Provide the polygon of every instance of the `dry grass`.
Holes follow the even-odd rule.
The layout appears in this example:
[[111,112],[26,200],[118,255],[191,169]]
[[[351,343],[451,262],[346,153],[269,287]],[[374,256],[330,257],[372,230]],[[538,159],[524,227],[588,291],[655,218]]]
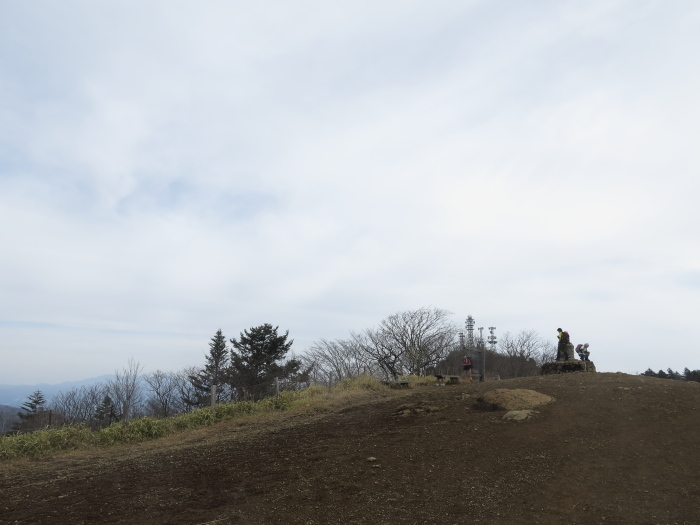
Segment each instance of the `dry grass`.
[[0,437],[0,460],[50,455],[66,451],[148,441],[179,432],[210,426],[222,421],[245,419],[249,424],[259,417],[282,412],[302,413],[323,412],[335,406],[388,389],[374,377],[364,376],[339,382],[333,390],[319,386],[312,386],[303,390],[282,392],[279,397],[267,398],[257,402],[248,401],[220,404],[213,411],[210,407],[198,409],[192,412],[162,419],[146,418],[134,419],[127,425],[116,423],[94,432],[85,426],[67,426],[59,428],[48,428],[30,433]]

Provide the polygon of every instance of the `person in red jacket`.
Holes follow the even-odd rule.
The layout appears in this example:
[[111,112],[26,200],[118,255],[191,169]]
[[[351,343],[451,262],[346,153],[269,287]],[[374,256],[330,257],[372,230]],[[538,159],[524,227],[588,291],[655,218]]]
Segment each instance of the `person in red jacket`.
[[462,362],[464,374],[466,379],[468,380],[472,380],[472,370],[473,364],[471,359],[465,355],[463,358]]

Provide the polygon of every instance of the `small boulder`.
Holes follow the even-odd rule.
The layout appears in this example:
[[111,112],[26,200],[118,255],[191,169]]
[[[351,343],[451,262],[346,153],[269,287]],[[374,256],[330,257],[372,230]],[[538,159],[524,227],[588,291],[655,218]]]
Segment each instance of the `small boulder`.
[[502,419],[509,420],[517,421],[521,421],[530,418],[537,412],[532,410],[512,410],[503,415]]
[[532,390],[522,389],[497,389],[486,393],[478,400],[495,410],[526,410],[554,401],[552,397],[540,393]]

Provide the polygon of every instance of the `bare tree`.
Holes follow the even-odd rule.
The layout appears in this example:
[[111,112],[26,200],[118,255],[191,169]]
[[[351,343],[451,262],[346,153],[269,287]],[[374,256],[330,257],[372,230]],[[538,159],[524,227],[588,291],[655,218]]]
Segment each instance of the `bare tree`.
[[406,373],[424,375],[433,368],[454,348],[458,329],[448,321],[450,312],[441,309],[424,307],[417,310],[400,312],[385,319],[375,328],[371,328],[358,332],[351,332],[350,339],[333,341],[322,340],[311,347],[307,354],[307,362],[315,367],[315,373],[339,378],[353,376],[368,371],[374,374],[395,379]]
[[0,406],[0,434],[11,431],[13,426],[18,420],[16,413],[16,409],[12,409],[9,407]]
[[371,357],[387,376],[395,378],[405,373],[423,375],[445,358],[454,347],[458,329],[447,320],[450,312],[441,309],[424,307],[417,310],[400,312],[383,320],[377,328],[364,330],[364,332],[352,334],[352,339],[364,353]]
[[311,373],[316,382],[326,382],[332,380],[341,380],[345,378],[357,376],[374,371],[375,367],[373,362],[367,354],[352,340],[340,340],[330,341],[323,339],[311,346],[311,347],[301,359],[306,367],[311,369]]
[[175,374],[174,380],[177,393],[178,412],[189,412],[201,405],[200,393],[191,380],[191,376],[196,376],[200,369],[194,366],[190,366],[183,369]]
[[505,332],[501,337],[498,345],[500,354],[505,357],[504,362],[507,368],[506,377],[519,377],[537,375],[540,371],[540,367],[543,361],[551,351],[551,344],[541,337],[533,330],[523,330],[514,335],[509,332]]
[[178,395],[178,379],[176,374],[164,372],[160,370],[156,370],[155,372],[142,376],[148,388],[149,394],[146,403],[147,408],[150,413],[158,417],[167,417],[174,414],[180,405]]
[[369,358],[374,361],[384,377],[389,378],[396,379],[403,374],[403,366],[402,362],[403,352],[403,348],[393,345],[391,340],[379,329],[367,329],[362,332],[351,332],[351,341]]
[[381,322],[378,330],[382,333],[382,337],[400,358],[403,366],[410,374],[424,375],[428,368],[433,367],[450,352],[454,346],[457,334],[457,328],[449,322],[448,318],[452,312],[436,308],[428,308],[424,307],[417,310],[400,312],[389,317]]
[[56,421],[60,421],[61,423],[74,424],[90,422],[94,417],[97,408],[103,400],[107,386],[101,383],[97,383],[89,386],[83,386],[59,393],[53,397],[49,406],[56,414]]
[[128,423],[130,416],[135,413],[141,400],[142,390],[141,380],[139,375],[143,366],[131,357],[126,366],[120,371],[115,371],[115,379],[109,382],[107,386],[108,394],[112,400],[121,411],[123,423]]

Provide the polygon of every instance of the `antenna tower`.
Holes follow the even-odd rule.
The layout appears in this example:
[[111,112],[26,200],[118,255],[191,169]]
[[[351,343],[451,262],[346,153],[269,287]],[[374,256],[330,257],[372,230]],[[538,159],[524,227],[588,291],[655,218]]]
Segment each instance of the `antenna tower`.
[[474,330],[475,322],[473,316],[469,315],[466,321],[467,338],[466,343],[468,348],[475,348],[474,334]]
[[489,327],[490,336],[488,338],[488,342],[491,346],[491,350],[495,350],[495,348],[497,341],[495,334],[496,327]]

